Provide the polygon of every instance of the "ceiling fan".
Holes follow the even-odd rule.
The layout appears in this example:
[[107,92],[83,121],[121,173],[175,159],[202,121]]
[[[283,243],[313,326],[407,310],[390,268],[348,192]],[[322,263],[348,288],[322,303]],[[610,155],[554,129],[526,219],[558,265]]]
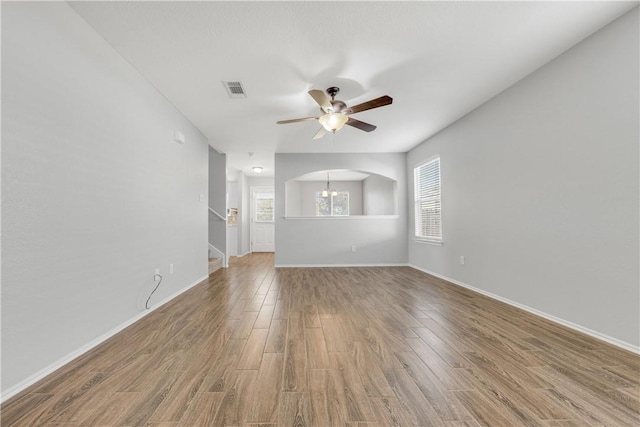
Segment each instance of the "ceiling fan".
[[345,124],[357,128],[366,132],[370,132],[376,129],[376,126],[360,121],[349,116],[351,115],[360,112],[388,105],[392,103],[392,98],[386,95],[348,108],[343,101],[334,99],[340,89],[337,87],[330,87],[325,91],[331,98],[330,100],[322,90],[314,89],[308,92],[311,97],[317,102],[320,107],[323,114],[318,116],[278,121],[277,124],[285,124],[305,121],[318,120],[322,126],[312,139],[318,139],[324,136],[326,131],[335,132],[341,129]]

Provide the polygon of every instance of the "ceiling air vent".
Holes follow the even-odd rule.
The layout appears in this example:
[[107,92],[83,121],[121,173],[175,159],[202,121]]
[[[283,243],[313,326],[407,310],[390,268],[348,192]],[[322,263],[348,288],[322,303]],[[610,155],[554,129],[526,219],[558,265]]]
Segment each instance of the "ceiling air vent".
[[247,96],[245,91],[240,81],[222,81],[231,99],[232,98],[246,98]]

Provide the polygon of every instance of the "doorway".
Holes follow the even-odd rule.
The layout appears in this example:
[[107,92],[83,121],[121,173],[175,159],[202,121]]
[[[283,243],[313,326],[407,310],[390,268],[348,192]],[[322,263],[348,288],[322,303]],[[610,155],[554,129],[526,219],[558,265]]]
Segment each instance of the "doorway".
[[250,187],[251,201],[251,213],[250,230],[251,252],[275,252],[274,241],[274,187]]

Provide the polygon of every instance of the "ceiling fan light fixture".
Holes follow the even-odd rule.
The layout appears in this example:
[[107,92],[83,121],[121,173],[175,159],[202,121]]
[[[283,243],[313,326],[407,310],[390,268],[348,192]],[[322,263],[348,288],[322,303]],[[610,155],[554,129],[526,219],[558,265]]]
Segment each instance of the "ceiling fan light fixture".
[[318,119],[321,125],[328,131],[335,132],[341,129],[345,125],[349,118],[345,114],[339,113],[330,112],[322,116]]
[[[326,94],[321,90],[317,89],[313,89],[308,92],[321,109],[321,116],[316,116],[285,120],[280,120],[275,123],[280,124],[284,124],[316,120],[318,120],[322,126],[312,139],[316,140],[322,138],[327,131],[334,133],[342,129],[345,124],[366,132],[370,132],[376,129],[376,126],[350,117],[353,114],[392,104],[393,99],[390,96],[386,95],[352,106],[348,106],[342,101],[334,99],[339,91],[339,87],[331,87],[326,90]],[[327,93],[331,98],[327,98]]]

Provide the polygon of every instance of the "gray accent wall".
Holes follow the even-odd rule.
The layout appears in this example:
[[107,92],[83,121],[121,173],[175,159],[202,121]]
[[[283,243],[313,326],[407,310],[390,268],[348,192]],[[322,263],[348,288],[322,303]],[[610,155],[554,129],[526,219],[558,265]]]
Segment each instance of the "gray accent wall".
[[[208,206],[220,215],[220,217],[209,211],[208,218],[208,243],[227,255],[227,225],[226,220],[227,212],[227,202],[226,155],[218,152],[209,146],[208,150],[209,160],[208,178],[209,180],[209,189]],[[217,258],[218,254],[212,253],[213,258]]]
[[[145,311],[145,302],[156,284],[153,271],[158,268],[164,279],[150,301],[151,307],[207,277],[207,139],[120,56],[64,2],[2,2],[2,389],[3,397],[85,349]],[[173,141],[176,129],[186,136],[185,145]]]
[[209,145],[208,151],[209,155],[209,196],[208,205],[213,209],[223,216],[226,216],[227,200],[226,159],[226,155],[218,152]]
[[[407,201],[405,192],[398,193],[399,215],[383,217],[365,217],[329,218],[325,217],[307,218],[285,218],[285,185],[287,181],[305,174],[321,170],[342,169],[376,173],[397,181],[399,188],[406,188],[406,155],[402,153],[370,153],[366,154],[275,154],[275,199],[276,205],[275,250],[275,262],[277,266],[302,265],[382,265],[407,264]],[[352,245],[356,245],[356,253],[351,250]]]
[[[637,7],[408,153],[407,161],[408,193],[413,194],[412,172],[415,166],[434,155],[440,155],[442,176],[443,246],[431,245],[409,240],[409,264],[523,305],[615,341],[638,348],[640,341],[639,210],[639,35]],[[409,202],[409,232],[413,236],[413,204]],[[465,256],[465,265],[460,265],[460,256]]]

